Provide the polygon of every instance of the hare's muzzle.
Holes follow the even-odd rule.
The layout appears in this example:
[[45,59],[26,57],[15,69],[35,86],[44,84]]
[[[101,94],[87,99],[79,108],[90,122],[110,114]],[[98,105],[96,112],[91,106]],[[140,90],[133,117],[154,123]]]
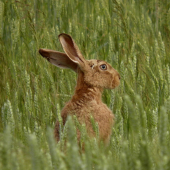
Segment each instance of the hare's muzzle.
[[112,87],[115,88],[118,86],[119,86],[120,82],[120,76],[118,72],[115,76],[113,81],[112,82]]
[[119,72],[118,75],[119,81],[121,78]]

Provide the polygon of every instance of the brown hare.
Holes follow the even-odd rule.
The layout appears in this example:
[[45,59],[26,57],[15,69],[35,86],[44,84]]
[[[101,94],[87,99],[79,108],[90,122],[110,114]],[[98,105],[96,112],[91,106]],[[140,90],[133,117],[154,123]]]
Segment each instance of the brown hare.
[[[74,41],[71,36],[63,33],[58,36],[65,53],[62,53],[57,51],[46,49],[39,49],[39,53],[44,57],[52,64],[62,68],[70,68],[78,74],[77,83],[74,94],[69,102],[65,106],[62,110],[61,114],[63,121],[63,126],[67,119],[68,115],[75,115],[80,124],[85,124],[86,126],[87,132],[89,136],[95,136],[95,132],[94,132],[91,120],[91,115],[98,125],[99,131],[99,139],[105,143],[109,143],[108,142],[110,138],[114,121],[114,116],[111,110],[103,103],[101,98],[103,89],[106,88],[113,89],[120,84],[120,77],[119,73],[106,62],[105,61],[93,59],[89,60],[85,60],[78,47]],[[55,126],[55,132],[54,130],[56,140],[59,141],[60,139],[60,133],[59,135],[60,128],[58,120]],[[80,133],[81,132],[77,131],[77,138],[80,139]]]

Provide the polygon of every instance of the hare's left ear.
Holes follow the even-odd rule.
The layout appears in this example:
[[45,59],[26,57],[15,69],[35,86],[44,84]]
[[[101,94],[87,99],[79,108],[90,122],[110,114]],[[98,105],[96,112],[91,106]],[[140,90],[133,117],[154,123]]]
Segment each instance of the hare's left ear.
[[64,50],[67,55],[73,62],[78,64],[81,69],[83,69],[85,66],[86,61],[82,55],[78,47],[75,43],[71,36],[67,34],[63,33],[62,33],[58,36],[60,41],[60,42]]
[[71,69],[76,72],[77,72],[77,63],[76,63],[71,60],[70,59],[65,53],[63,53],[56,51],[48,49],[39,49],[39,53],[45,58],[52,64],[58,67],[63,68],[67,68]]

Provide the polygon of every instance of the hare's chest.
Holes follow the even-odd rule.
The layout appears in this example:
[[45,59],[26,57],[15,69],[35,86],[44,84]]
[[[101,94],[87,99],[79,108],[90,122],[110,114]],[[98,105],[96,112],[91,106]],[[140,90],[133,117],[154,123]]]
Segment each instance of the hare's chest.
[[94,122],[98,125],[100,138],[107,142],[109,139],[111,134],[114,121],[114,116],[110,109],[104,104],[97,105],[95,104],[91,104],[90,107],[84,107],[84,110],[81,110],[79,115],[78,112],[76,115],[79,121],[79,122],[87,124],[86,125],[87,130],[90,134],[94,135],[93,122],[96,121]]
[[68,115],[75,115],[80,123],[86,125],[87,131],[88,132],[90,136],[95,136],[95,135],[94,129],[92,124],[95,120],[95,123],[97,123],[99,130],[99,134],[101,139],[107,142],[109,139],[112,131],[112,127],[114,122],[114,116],[110,109],[103,103],[90,102],[85,105],[84,105],[69,103],[66,105],[62,112],[62,116],[64,121],[66,120]]
[[104,104],[99,104],[101,105],[96,105],[96,107],[93,107],[92,112],[93,114],[92,115],[94,119],[98,124],[98,125],[102,127],[106,124],[110,125],[109,126],[113,124],[113,122],[114,116],[110,109]]
[[96,102],[92,102],[85,105],[80,108],[76,108],[75,112],[73,112],[76,116],[80,122],[87,124],[85,125],[90,125],[92,121],[92,119],[97,123],[98,123],[99,128],[104,128],[109,129],[113,124],[114,116],[110,109],[103,103],[97,104]]

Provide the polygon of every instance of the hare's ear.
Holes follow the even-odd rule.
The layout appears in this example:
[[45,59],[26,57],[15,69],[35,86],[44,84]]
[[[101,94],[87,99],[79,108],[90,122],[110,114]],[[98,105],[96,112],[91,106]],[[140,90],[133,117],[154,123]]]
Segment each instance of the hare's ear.
[[85,65],[86,60],[85,60],[80,51],[78,47],[75,43],[71,36],[67,34],[62,33],[57,37],[59,37],[60,43],[61,43],[63,48],[65,52],[68,56],[73,62],[78,64],[81,67],[79,68],[83,68]]
[[45,58],[52,64],[58,67],[65,68],[69,68],[76,72],[77,72],[77,64],[70,59],[65,53],[62,53],[57,51],[46,49],[39,49],[39,53]]

